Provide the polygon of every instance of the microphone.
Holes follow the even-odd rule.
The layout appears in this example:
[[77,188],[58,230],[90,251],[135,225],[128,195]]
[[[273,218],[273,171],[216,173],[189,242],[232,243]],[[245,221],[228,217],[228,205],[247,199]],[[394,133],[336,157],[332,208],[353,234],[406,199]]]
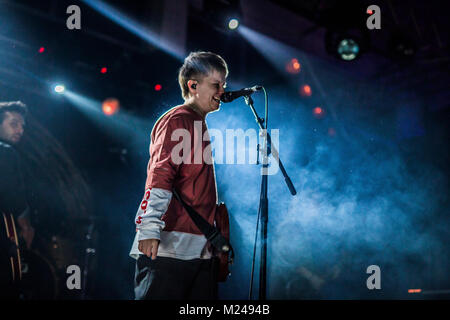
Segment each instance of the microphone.
[[235,91],[225,92],[221,95],[220,100],[225,103],[231,102],[236,99],[242,96],[248,96],[252,94],[257,91],[262,89],[262,86],[254,86],[250,88],[244,88],[240,90]]

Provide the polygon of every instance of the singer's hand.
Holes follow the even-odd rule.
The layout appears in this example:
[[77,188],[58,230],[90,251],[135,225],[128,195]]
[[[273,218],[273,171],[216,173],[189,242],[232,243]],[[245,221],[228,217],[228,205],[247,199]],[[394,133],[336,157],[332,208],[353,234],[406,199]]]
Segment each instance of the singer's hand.
[[152,260],[156,259],[159,245],[159,240],[157,239],[146,239],[144,240],[140,240],[138,246],[139,251],[151,258]]

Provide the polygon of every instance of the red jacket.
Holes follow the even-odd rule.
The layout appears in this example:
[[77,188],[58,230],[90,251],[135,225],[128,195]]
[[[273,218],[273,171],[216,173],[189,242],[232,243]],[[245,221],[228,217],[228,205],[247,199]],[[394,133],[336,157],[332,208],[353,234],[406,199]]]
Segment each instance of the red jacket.
[[[206,126],[205,119],[188,106],[182,105],[171,109],[157,120],[151,134],[150,157],[147,169],[146,189],[159,188],[171,191],[173,187],[186,203],[192,207],[211,224],[214,224],[214,218],[217,200],[217,194],[214,167],[212,161],[210,141]],[[195,225],[179,201],[172,197],[169,207],[161,219],[165,224],[163,231],[176,231],[194,234],[202,234]],[[191,154],[185,154],[181,148],[184,142],[188,149]],[[189,135],[183,138],[179,137],[183,132]],[[184,161],[179,163],[183,156]]]

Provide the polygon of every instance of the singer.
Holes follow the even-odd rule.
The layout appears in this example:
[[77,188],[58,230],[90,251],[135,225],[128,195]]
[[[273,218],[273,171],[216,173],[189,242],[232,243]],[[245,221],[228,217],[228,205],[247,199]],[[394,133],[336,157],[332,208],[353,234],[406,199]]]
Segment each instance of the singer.
[[[223,58],[211,52],[192,52],[185,60],[179,71],[178,78],[184,103],[169,110],[156,121],[151,133],[150,154],[143,200],[140,204],[136,216],[136,235],[129,255],[136,259],[135,284],[135,300],[160,299],[190,299],[209,300],[217,298],[217,266],[214,261],[211,245],[199,230],[173,194],[173,189],[189,205],[195,209],[209,224],[214,224],[217,197],[214,164],[210,161],[202,160],[202,164],[186,163],[176,164],[172,158],[172,150],[179,141],[171,141],[172,133],[178,129],[187,130],[192,138],[191,161],[200,146],[204,150],[210,143],[209,139],[198,146],[194,141],[194,137],[199,134],[203,137],[207,131],[205,120],[207,114],[218,110],[220,106],[220,99],[225,87],[228,68]],[[194,125],[194,121],[202,121],[202,132],[193,132],[200,127]]]

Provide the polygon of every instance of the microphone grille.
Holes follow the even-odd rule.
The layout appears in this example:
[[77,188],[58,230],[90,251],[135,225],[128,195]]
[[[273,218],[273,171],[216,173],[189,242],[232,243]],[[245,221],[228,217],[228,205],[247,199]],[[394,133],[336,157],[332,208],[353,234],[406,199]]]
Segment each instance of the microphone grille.
[[220,100],[225,103],[228,102],[232,101],[232,93],[230,92],[225,92],[221,95]]

